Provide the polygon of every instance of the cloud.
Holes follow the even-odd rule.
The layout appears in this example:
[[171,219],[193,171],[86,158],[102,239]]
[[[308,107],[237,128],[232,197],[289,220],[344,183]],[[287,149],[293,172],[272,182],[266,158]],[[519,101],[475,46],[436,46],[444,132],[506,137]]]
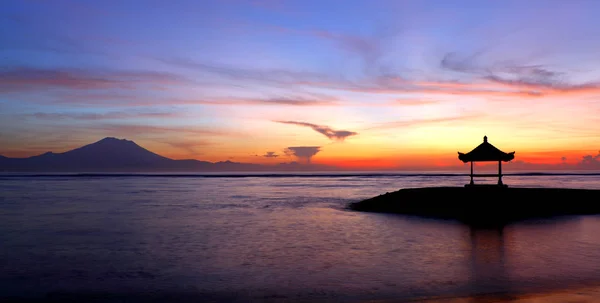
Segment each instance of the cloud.
[[477,64],[476,59],[484,53],[484,51],[480,51],[470,55],[461,57],[460,55],[454,52],[446,53],[440,62],[440,67],[449,70],[457,72],[468,73],[480,73],[485,70]]
[[[545,65],[517,64],[510,62],[492,62],[484,63],[476,61],[485,51],[480,51],[467,56],[462,57],[455,53],[447,53],[440,62],[441,67],[448,70],[474,75],[475,77],[474,81],[484,81],[491,85],[500,85],[496,87],[489,86],[489,90],[484,90],[484,94],[495,95],[501,95],[503,94],[524,97],[532,97],[560,95],[573,95],[577,94],[592,95],[596,95],[600,94],[600,82],[590,82],[579,84],[568,83],[566,79],[568,75],[564,72],[553,70]],[[466,94],[476,94],[478,90],[468,90],[461,93]]]
[[306,81],[313,81],[318,80],[322,82],[330,78],[323,74],[304,71],[295,71],[283,69],[258,69],[246,68],[210,63],[204,63],[185,58],[155,58],[157,61],[174,66],[200,72],[216,74],[222,76],[232,79],[239,80],[250,80],[267,83],[284,84]]
[[600,150],[597,155],[587,155],[583,156],[581,162],[578,164],[581,168],[586,169],[600,169]]
[[206,136],[235,136],[240,134],[231,131],[212,128],[203,128],[188,126],[180,126],[182,127],[170,126],[143,125],[137,124],[108,124],[95,124],[89,127],[90,130],[98,130],[110,134],[119,134],[119,136],[128,137],[155,135],[165,135],[180,136],[183,134],[190,134]]
[[465,114],[465,115],[445,117],[436,118],[418,119],[381,123],[374,127],[369,128],[369,130],[374,129],[387,129],[392,128],[407,127],[415,125],[443,123],[448,122],[470,120],[480,118],[484,115],[480,114]]
[[112,112],[100,114],[94,113],[49,113],[40,112],[36,113],[23,115],[26,117],[33,117],[37,119],[50,120],[62,120],[66,119],[81,120],[102,120],[119,119],[142,118],[158,118],[179,117],[183,114],[178,113],[168,112],[144,112],[140,113],[118,112]]
[[358,135],[358,133],[356,132],[344,130],[335,130],[327,126],[318,125],[310,123],[293,121],[273,121],[278,123],[294,125],[302,126],[311,128],[317,132],[322,134],[328,138],[332,140],[339,141],[343,141],[347,138],[351,136]]
[[344,50],[348,51],[361,57],[365,62],[369,66],[375,65],[377,60],[382,56],[381,40],[374,37],[366,37],[355,35],[337,33],[323,30],[319,30],[311,32],[312,35],[332,41],[338,47]]
[[391,105],[410,106],[417,106],[426,105],[439,104],[443,102],[444,101],[439,100],[421,99],[397,99],[392,101]]
[[276,98],[254,99],[236,99],[236,98],[216,100],[189,100],[189,104],[216,105],[214,106],[225,105],[273,105],[296,106],[334,106],[339,105],[335,98],[323,99],[314,99],[302,97],[274,97]]
[[146,86],[146,88],[157,88],[164,85],[183,84],[187,84],[192,82],[183,77],[169,73],[150,71],[131,71],[76,69],[57,68],[53,69],[46,69],[26,67],[18,67],[0,69],[0,92],[27,91],[38,89],[44,89],[58,88],[76,90],[105,89],[135,89],[142,85]]
[[284,150],[284,154],[292,156],[295,156],[298,160],[307,163],[305,164],[310,164],[311,160],[311,158],[319,152],[321,147],[317,146],[298,146],[296,147],[288,147]]
[[[507,62],[483,62],[483,54],[488,50],[483,50],[472,54],[463,56],[456,53],[447,53],[440,61],[440,65],[443,69],[460,72],[473,77],[466,82],[452,81],[436,79],[426,81],[401,77],[392,73],[377,72],[358,79],[353,80],[340,76],[315,72],[280,69],[261,69],[203,63],[183,58],[158,58],[159,61],[178,67],[216,75],[229,79],[244,81],[288,89],[294,87],[311,88],[363,93],[380,94],[452,95],[482,97],[538,98],[542,97],[573,94],[592,96],[600,95],[600,81],[581,84],[569,84],[565,81],[566,73],[554,70],[542,65],[518,64]],[[336,104],[333,100],[290,97],[292,98],[269,98],[270,102],[289,105],[296,104]],[[216,102],[199,100],[208,104],[219,104]]]
[[519,75],[523,77],[549,78],[554,78],[562,75],[565,73],[550,70],[546,67],[542,65],[526,65],[520,66],[516,65],[514,66],[507,66],[506,69],[508,71]]
[[541,95],[574,95],[578,94],[591,95],[596,95],[600,94],[600,82],[591,82],[580,84],[572,84],[547,76],[540,76],[524,77],[517,75],[502,76],[496,75],[489,75],[484,78],[491,82],[498,83],[510,87],[514,87],[528,90]]
[[158,106],[168,104],[169,106],[182,105],[197,105],[220,106],[242,105],[255,106],[338,106],[342,105],[336,97],[326,95],[305,93],[299,96],[278,96],[259,98],[237,97],[220,97],[197,99],[175,98],[158,94],[154,94],[149,96],[143,96],[135,95],[136,91],[129,94],[122,92],[115,92],[107,90],[98,92],[86,92],[85,90],[71,91],[65,91],[49,93],[45,99],[33,98],[18,98],[23,101],[39,104],[56,104],[83,107],[135,107]]
[[[357,56],[364,60],[367,67],[375,67],[377,61],[383,54],[382,44],[389,40],[395,31],[390,31],[388,27],[372,35],[359,35],[347,32],[333,31],[321,28],[310,28],[302,29],[278,25],[252,22],[246,21],[239,19],[234,21],[230,18],[226,19],[220,21],[228,27],[234,26],[236,32],[243,31],[244,34],[266,33],[289,36],[294,35],[304,37],[319,39],[318,43],[324,42],[330,43],[335,47],[341,50]],[[280,6],[276,13],[297,13],[297,11],[288,9],[284,9],[284,2],[278,2]],[[274,5],[269,5],[272,9]]]
[[266,152],[263,156],[262,154],[262,157],[269,158],[275,158],[280,156],[275,152],[270,151]]

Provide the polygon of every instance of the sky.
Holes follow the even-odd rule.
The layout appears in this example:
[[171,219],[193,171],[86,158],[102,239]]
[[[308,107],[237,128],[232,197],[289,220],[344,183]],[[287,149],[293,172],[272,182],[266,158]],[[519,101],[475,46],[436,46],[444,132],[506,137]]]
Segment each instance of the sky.
[[495,147],[507,152],[515,151],[516,162],[544,165],[600,164],[600,18],[600,1],[588,0],[471,1],[467,0],[278,1],[274,0],[168,1],[4,0],[0,6],[0,155],[23,158],[49,151],[62,152],[109,137],[127,138],[154,152],[175,159],[191,159],[275,164],[295,161],[355,168],[379,169],[460,165],[456,151],[468,152],[482,142],[484,134]]

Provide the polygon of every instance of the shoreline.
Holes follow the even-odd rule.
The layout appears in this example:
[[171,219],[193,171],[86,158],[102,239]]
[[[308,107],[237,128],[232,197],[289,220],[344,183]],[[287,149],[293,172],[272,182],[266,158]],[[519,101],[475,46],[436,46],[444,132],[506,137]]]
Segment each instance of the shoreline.
[[[487,294],[473,295],[458,297],[448,297],[428,298],[421,300],[406,301],[413,303],[481,303],[500,302],[523,303],[537,303],[541,302],[548,303],[553,303],[576,302],[583,303],[600,302],[600,287],[596,286],[586,286],[543,291],[537,291],[518,293],[509,293]],[[398,302],[391,300],[389,301],[379,301],[379,303]]]
[[84,301],[93,302],[163,302],[167,301],[188,302],[263,302],[267,303],[282,302],[290,303],[299,302],[324,302],[383,303],[401,302],[412,303],[489,303],[494,302],[527,303],[555,303],[574,302],[583,303],[600,302],[600,286],[587,285],[548,290],[535,290],[519,292],[505,292],[465,295],[433,296],[408,298],[404,297],[392,298],[369,299],[361,296],[356,297],[348,296],[303,296],[279,294],[247,296],[236,294],[227,295],[223,294],[196,293],[192,292],[184,293],[155,293],[151,292],[136,294],[114,293],[54,293],[41,297],[0,297],[2,301],[25,303],[80,302]]

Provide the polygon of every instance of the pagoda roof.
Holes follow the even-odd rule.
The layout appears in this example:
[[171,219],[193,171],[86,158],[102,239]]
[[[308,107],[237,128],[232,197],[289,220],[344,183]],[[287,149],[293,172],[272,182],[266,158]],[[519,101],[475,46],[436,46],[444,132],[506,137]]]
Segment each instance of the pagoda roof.
[[459,156],[458,157],[460,161],[467,162],[473,162],[496,161],[502,161],[506,162],[510,161],[514,159],[514,152],[506,153],[500,150],[491,144],[487,140],[487,136],[483,137],[484,142],[482,143],[471,151],[467,153],[458,152]]

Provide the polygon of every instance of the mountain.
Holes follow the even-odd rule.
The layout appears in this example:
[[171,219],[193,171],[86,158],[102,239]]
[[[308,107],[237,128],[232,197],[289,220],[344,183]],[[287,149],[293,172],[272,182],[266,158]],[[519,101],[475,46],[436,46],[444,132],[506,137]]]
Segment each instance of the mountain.
[[229,161],[213,163],[204,161],[192,160],[174,160],[157,154],[145,149],[134,142],[129,140],[107,137],[97,142],[62,153],[49,152],[27,158],[11,158],[0,156],[0,171],[9,172],[143,172],[222,171],[263,171],[270,170],[274,167],[264,165],[233,162]]

